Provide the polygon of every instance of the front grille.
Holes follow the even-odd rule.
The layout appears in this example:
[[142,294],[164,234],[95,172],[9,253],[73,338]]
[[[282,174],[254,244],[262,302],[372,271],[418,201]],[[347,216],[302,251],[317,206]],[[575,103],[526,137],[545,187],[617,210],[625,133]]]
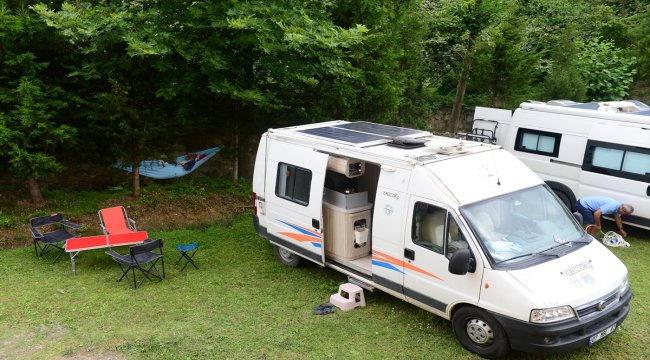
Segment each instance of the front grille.
[[576,309],[577,314],[579,318],[582,317],[587,316],[596,312],[603,310],[613,303],[619,299],[619,291],[617,290],[597,300],[577,308]]

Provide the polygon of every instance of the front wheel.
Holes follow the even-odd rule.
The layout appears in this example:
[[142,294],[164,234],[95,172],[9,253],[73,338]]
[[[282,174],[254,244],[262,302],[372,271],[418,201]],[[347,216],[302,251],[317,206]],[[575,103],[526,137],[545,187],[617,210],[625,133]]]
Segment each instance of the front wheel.
[[276,245],[272,245],[274,246],[274,253],[276,257],[280,262],[286,266],[294,268],[299,267],[303,264],[303,259],[299,256],[292,252]]
[[484,310],[474,307],[463,307],[454,314],[452,321],[453,330],[457,339],[468,350],[486,358],[493,359],[500,358],[508,354],[510,350],[506,333],[496,319]]

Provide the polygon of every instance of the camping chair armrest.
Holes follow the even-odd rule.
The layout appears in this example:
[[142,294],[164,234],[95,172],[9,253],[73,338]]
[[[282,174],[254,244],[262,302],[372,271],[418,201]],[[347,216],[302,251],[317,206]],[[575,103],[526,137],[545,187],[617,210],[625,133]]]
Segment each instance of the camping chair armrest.
[[137,231],[136,222],[133,220],[129,218],[127,218],[127,221],[130,229],[131,228],[133,231]]
[[114,258],[117,256],[118,257],[123,255],[113,250],[109,250],[104,253]]
[[65,220],[64,220],[60,222],[60,224],[71,228],[75,230],[78,230],[82,228],[82,226],[75,223],[70,222]]
[[40,233],[37,229],[30,227],[30,230],[34,239],[42,239],[44,237],[42,233]]

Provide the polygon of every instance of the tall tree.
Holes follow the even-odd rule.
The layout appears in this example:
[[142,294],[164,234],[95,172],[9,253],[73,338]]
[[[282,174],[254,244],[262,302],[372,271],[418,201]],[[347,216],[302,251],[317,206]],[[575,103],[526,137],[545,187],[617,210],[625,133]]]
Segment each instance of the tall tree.
[[507,5],[500,1],[492,0],[466,0],[460,1],[446,0],[444,1],[430,1],[427,5],[433,15],[431,32],[428,41],[428,53],[430,65],[433,72],[445,74],[441,76],[442,81],[454,80],[453,93],[453,104],[449,132],[456,133],[460,125],[462,108],[476,48],[482,34],[494,24],[499,23],[505,14],[503,8]]
[[481,95],[487,92],[489,96],[489,105],[495,107],[514,107],[523,101],[531,98],[533,91],[533,84],[541,77],[541,59],[543,54],[530,44],[525,28],[525,20],[516,15],[516,6],[507,10],[509,14],[503,20],[488,30],[487,40],[480,43],[477,49],[473,67],[474,71],[467,94]]
[[36,205],[44,202],[38,180],[64,169],[56,155],[62,150],[74,144],[75,129],[63,122],[60,113],[67,105],[68,94],[59,86],[54,83],[47,73],[49,63],[38,57],[43,55],[43,51],[54,49],[61,44],[32,12],[26,8],[27,2],[17,2],[10,7],[0,3],[0,150],[0,159],[7,161],[10,172],[15,176],[26,181],[32,200]]
[[579,58],[579,39],[577,36],[577,29],[573,26],[569,24],[561,33],[556,43],[551,50],[551,56],[546,60],[549,64],[546,76],[541,85],[540,100],[567,99],[575,101],[582,101],[586,100],[586,85],[580,73]]

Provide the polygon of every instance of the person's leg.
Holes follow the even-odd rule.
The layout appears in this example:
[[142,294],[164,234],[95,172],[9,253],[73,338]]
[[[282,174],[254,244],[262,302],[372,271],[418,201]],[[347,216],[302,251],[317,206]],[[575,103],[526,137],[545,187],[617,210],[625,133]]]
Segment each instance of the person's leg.
[[590,209],[587,208],[582,205],[579,200],[576,203],[576,210],[582,215],[583,219],[583,225],[585,225],[588,233],[593,236],[594,235],[596,230],[595,226],[591,226],[596,223],[595,222],[594,216]]

